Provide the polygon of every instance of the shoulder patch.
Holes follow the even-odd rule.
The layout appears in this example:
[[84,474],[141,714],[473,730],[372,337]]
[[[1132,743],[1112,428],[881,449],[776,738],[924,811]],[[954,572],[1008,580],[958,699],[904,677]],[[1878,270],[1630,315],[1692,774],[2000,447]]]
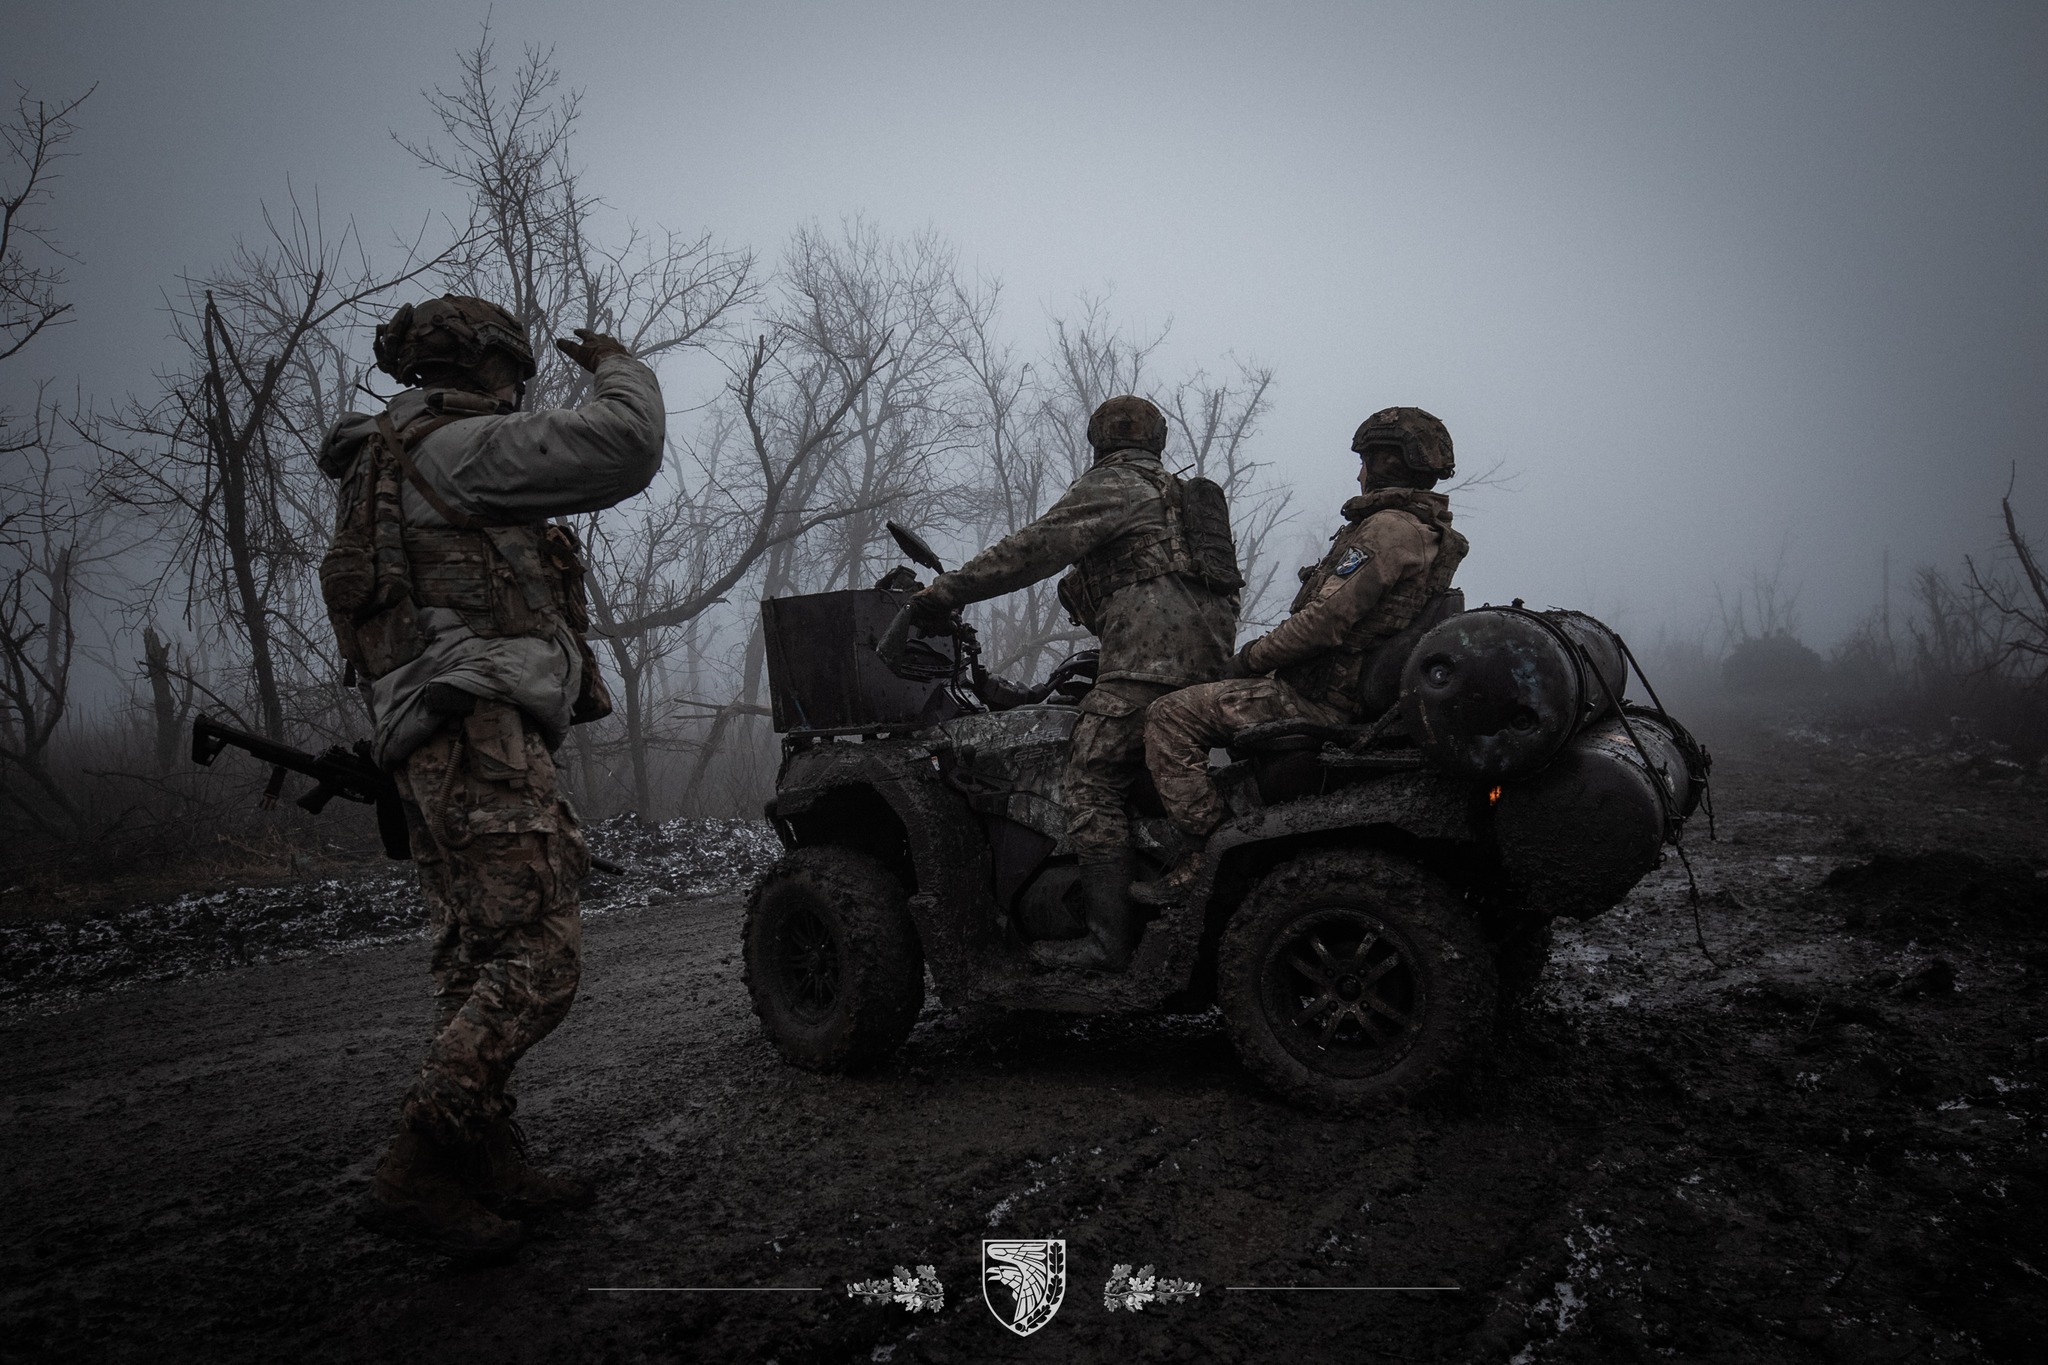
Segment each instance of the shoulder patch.
[[1342,577],[1348,577],[1371,558],[1371,551],[1354,547],[1347,550],[1334,567],[1333,574]]

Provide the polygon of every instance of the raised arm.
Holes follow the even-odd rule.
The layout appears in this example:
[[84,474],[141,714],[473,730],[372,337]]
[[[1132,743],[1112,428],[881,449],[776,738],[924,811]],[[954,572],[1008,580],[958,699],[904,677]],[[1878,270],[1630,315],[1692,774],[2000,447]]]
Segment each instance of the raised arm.
[[515,523],[604,509],[644,491],[659,470],[665,435],[665,411],[659,383],[650,367],[625,352],[610,352],[597,361],[594,393],[581,407],[521,413],[457,423],[429,436],[419,451],[420,468],[457,510],[496,522]]

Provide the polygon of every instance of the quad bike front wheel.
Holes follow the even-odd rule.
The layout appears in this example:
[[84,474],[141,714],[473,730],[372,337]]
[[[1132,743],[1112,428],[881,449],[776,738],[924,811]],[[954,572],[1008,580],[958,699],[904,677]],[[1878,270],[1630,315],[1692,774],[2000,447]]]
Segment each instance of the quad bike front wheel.
[[1454,890],[1421,867],[1389,855],[1359,851],[1318,851],[1282,864],[1260,882],[1226,927],[1219,958],[1219,995],[1228,1032],[1245,1067],[1286,1099],[1329,1111],[1351,1113],[1403,1102],[1463,1068],[1490,1036],[1498,991],[1493,950]]
[[765,1034],[790,1063],[817,1071],[841,1071],[873,1064],[893,1053],[908,1036],[923,1003],[923,961],[902,884],[876,859],[844,847],[808,847],[789,852],[756,887],[748,905],[743,934],[745,982]]

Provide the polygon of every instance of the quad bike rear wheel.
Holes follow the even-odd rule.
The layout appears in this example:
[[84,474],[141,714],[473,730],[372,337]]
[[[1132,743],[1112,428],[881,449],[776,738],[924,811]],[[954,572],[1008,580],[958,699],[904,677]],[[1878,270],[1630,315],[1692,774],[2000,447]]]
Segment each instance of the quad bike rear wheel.
[[856,1069],[885,1059],[906,1040],[922,1006],[924,985],[921,949],[901,882],[876,859],[844,847],[808,847],[788,852],[758,885],[750,899],[743,932],[745,983],[766,1035],[790,1063],[819,1072]]
[[1221,941],[1218,990],[1227,1030],[1245,1068],[1288,1100],[1333,1112],[1353,1113],[1403,1102],[1464,1068],[1491,1033],[1497,995],[1494,951],[1454,890],[1424,869],[1394,856],[1362,851],[1317,851],[1300,856],[1268,873],[1234,915]]

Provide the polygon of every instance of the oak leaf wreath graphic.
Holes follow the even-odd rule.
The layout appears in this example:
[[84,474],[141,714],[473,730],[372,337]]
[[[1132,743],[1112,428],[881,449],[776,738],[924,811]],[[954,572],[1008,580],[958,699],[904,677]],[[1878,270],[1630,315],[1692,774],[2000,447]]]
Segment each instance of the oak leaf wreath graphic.
[[848,1296],[870,1304],[899,1303],[912,1313],[923,1311],[939,1312],[944,1307],[944,1289],[933,1265],[926,1264],[917,1266],[915,1274],[903,1265],[894,1267],[892,1276],[848,1283]]

